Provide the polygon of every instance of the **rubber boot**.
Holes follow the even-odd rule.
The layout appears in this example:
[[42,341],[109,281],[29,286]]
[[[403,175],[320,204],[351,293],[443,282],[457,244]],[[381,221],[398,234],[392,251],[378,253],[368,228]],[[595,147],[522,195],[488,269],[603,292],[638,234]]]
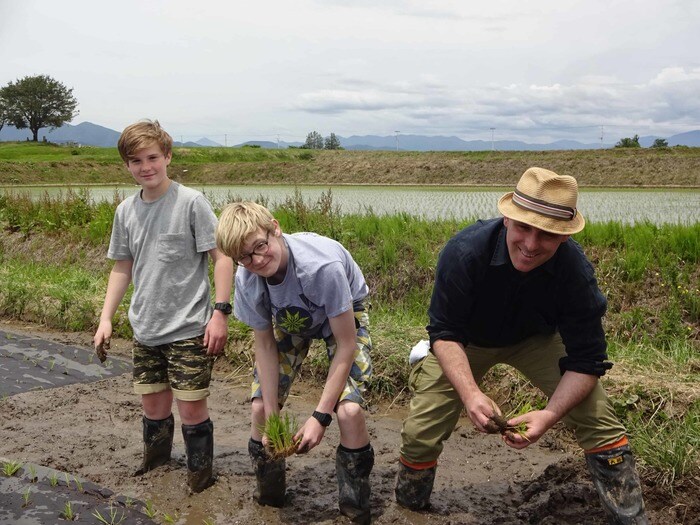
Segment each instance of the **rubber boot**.
[[248,449],[256,479],[256,487],[254,491],[253,498],[258,504],[276,507],[283,507],[285,502],[286,480],[286,459],[272,460],[267,453],[262,443],[251,438],[248,445]]
[[339,507],[341,514],[350,518],[353,523],[367,524],[371,523],[370,498],[370,489],[369,476],[374,465],[374,451],[371,445],[358,451],[350,451],[341,445],[337,448],[336,457],[336,472],[339,491]]
[[151,420],[143,415],[143,433],[144,449],[142,466],[133,474],[139,476],[157,467],[166,464],[170,459],[174,433],[174,418],[172,414],[168,418],[161,420]]
[[419,470],[408,467],[399,461],[397,480],[395,490],[395,495],[397,503],[402,506],[415,511],[427,509],[430,505],[430,498],[433,488],[436,471],[436,466]]
[[213,424],[209,418],[205,421],[195,425],[182,425],[182,432],[186,450],[188,473],[188,483],[190,490],[194,493],[198,493],[213,485],[215,481],[212,470],[213,462]]
[[585,454],[588,468],[610,524],[621,525],[648,525],[648,520],[645,513],[640,481],[635,466],[635,459],[628,444],[598,453]]

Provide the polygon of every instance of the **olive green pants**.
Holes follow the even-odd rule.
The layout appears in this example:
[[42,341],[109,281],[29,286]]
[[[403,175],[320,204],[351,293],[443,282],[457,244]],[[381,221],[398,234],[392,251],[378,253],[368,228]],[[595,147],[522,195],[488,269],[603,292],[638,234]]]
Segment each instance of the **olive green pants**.
[[[431,353],[413,366],[409,380],[409,387],[413,393],[409,414],[403,423],[401,457],[409,464],[417,466],[429,466],[435,463],[442,451],[444,441],[450,436],[456,425],[463,407],[461,400],[442,370],[436,357]],[[510,365],[521,372],[548,397],[554,392],[561,378],[558,362],[566,353],[560,336],[556,334],[552,336],[536,336],[510,347],[490,348],[467,346],[466,353],[475,379],[478,384],[490,368],[499,363]],[[573,429],[578,443],[585,451],[613,443],[625,436],[625,429],[616,416],[614,409],[599,381],[591,394],[572,410],[563,420],[565,424]]]

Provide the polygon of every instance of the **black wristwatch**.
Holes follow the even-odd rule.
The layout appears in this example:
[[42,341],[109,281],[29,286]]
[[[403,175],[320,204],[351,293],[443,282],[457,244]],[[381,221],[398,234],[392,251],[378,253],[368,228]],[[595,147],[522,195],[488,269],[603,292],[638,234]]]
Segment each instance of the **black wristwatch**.
[[314,411],[312,415],[323,427],[327,427],[331,424],[332,420],[332,418],[331,414]]
[[230,315],[232,312],[232,306],[230,303],[226,302],[218,302],[214,304],[214,309],[220,311],[226,315]]

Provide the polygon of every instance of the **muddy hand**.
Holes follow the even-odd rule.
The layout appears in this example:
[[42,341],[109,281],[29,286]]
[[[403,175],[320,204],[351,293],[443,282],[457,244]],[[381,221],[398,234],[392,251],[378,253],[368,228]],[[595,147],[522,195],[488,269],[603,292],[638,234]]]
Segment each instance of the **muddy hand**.
[[105,339],[104,341],[97,345],[95,349],[97,357],[99,358],[100,362],[104,363],[107,358],[107,352],[110,348],[110,339]]

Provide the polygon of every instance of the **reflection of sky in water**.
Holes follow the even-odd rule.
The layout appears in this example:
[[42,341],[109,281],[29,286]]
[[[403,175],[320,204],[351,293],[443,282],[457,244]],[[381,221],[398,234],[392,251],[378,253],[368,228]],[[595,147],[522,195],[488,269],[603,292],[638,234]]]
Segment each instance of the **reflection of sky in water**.
[[[428,218],[485,218],[499,216],[496,203],[505,190],[449,189],[429,187],[337,186],[332,188],[333,201],[345,213],[355,213],[370,210],[378,214],[390,214],[401,212]],[[627,223],[646,221],[657,223],[700,223],[700,191],[598,191],[584,191],[580,194],[579,209],[586,219],[591,222],[617,221]],[[263,196],[272,207],[294,195],[295,186],[192,186],[204,192],[217,206],[234,199],[258,199]],[[306,202],[315,203],[328,186],[298,186]],[[90,192],[94,199],[112,199],[116,187],[91,187]],[[51,194],[59,194],[61,188],[23,188],[15,191],[28,191],[37,196],[47,191]],[[120,186],[120,190],[128,197],[136,188]]]

